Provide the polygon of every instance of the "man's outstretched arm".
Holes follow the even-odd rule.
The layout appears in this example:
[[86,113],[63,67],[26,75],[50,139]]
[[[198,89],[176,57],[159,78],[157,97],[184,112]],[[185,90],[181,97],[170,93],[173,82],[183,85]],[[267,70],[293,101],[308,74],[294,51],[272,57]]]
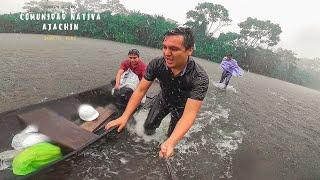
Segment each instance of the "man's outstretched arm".
[[168,139],[161,145],[161,149],[159,153],[160,157],[169,157],[174,154],[173,153],[174,148],[178,143],[184,136],[192,126],[195,121],[196,117],[196,116],[201,107],[202,103],[202,101],[191,99],[189,98],[186,103],[184,111],[182,116],[179,121],[178,121],[174,130]]
[[120,85],[120,82],[121,76],[125,71],[125,70],[120,68],[117,73],[116,75],[115,82],[115,89],[119,89]]

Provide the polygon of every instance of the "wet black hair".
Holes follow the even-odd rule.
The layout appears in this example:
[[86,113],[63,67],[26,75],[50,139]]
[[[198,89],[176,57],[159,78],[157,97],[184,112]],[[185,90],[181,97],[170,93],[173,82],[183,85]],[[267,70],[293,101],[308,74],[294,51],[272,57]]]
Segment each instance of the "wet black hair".
[[164,34],[164,39],[168,36],[178,35],[182,35],[184,38],[184,47],[187,49],[193,48],[194,46],[195,41],[193,33],[191,29],[192,28],[184,27],[177,27],[173,29],[168,31]]
[[130,49],[128,53],[128,55],[137,55],[139,57],[140,54],[138,50],[136,49]]
[[231,56],[232,58],[232,53],[227,53],[226,56]]

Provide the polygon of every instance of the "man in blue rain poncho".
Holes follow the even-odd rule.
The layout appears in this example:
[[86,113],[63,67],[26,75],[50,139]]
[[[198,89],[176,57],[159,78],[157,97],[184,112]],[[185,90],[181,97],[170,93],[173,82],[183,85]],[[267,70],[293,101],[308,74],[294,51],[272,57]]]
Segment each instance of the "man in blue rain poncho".
[[243,75],[243,71],[238,65],[236,60],[232,58],[232,54],[230,53],[228,53],[223,59],[220,65],[223,70],[220,81],[221,84],[225,79],[225,86],[224,88],[226,89],[232,76],[236,76],[239,77]]
[[137,107],[151,85],[156,78],[159,80],[161,91],[155,98],[144,125],[145,134],[152,135],[159,126],[162,120],[167,114],[171,113],[171,119],[167,135],[168,139],[160,145],[159,157],[168,157],[173,155],[173,151],[175,147],[192,126],[200,109],[203,99],[205,98],[209,83],[209,79],[205,71],[191,56],[194,46],[194,37],[190,28],[179,27],[165,33],[162,48],[163,56],[155,58],[148,64],[146,72],[139,85],[132,95],[126,108],[122,116],[117,119],[110,122],[106,125],[106,129],[118,126],[118,132],[120,132],[125,126],[130,117]]

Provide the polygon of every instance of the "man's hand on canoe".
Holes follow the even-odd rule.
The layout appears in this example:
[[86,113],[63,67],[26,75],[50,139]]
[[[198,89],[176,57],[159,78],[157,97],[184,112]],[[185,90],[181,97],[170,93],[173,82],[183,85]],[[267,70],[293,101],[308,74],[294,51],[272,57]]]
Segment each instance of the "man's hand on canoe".
[[116,127],[118,127],[117,131],[120,132],[125,126],[127,122],[127,118],[125,118],[122,116],[117,119],[112,121],[111,121],[105,126],[105,130],[109,130],[110,128],[118,126]]

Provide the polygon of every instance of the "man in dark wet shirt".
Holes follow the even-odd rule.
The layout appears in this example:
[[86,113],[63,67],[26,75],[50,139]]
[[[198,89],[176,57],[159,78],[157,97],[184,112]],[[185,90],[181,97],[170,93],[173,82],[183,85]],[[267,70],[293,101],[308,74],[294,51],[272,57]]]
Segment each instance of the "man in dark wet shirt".
[[165,33],[163,43],[163,56],[154,59],[148,64],[146,72],[138,87],[132,95],[126,108],[122,116],[108,123],[105,128],[110,129],[111,127],[118,126],[118,132],[120,132],[125,126],[130,117],[137,107],[151,85],[154,79],[157,78],[160,83],[161,91],[157,96],[150,110],[144,126],[146,134],[150,134],[154,133],[156,128],[158,128],[163,118],[169,113],[171,113],[171,119],[168,131],[168,139],[161,144],[161,148],[159,152],[159,157],[169,157],[173,155],[174,148],[192,126],[200,109],[203,100],[208,89],[209,79],[204,69],[194,61],[191,55],[193,51],[194,43],[194,37],[190,28],[179,27]]

